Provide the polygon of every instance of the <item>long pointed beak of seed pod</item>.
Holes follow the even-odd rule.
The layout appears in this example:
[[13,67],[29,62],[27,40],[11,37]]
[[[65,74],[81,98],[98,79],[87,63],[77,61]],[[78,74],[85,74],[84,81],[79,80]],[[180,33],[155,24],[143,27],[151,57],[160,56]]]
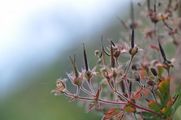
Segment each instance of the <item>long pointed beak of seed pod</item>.
[[86,54],[85,44],[83,42],[83,50],[84,58],[85,68],[87,72],[89,70],[87,58],[87,52]]
[[111,41],[111,57],[110,55],[111,59],[111,67],[113,67],[114,69],[115,65],[115,59],[113,53],[113,47],[112,46],[114,46],[113,42]]
[[134,35],[135,31],[134,33],[134,28],[132,29],[131,38],[131,48],[134,48]]
[[159,47],[162,57],[164,61],[167,61],[167,59],[164,51],[161,45],[160,40],[158,40]]
[[79,75],[76,65],[75,55],[74,54],[74,58],[73,60],[71,56],[69,57],[72,65],[75,76],[78,77]]
[[101,50],[102,57],[101,55],[102,60],[102,64],[105,65],[106,64],[105,57],[105,51],[103,43],[103,34],[101,37],[101,46],[102,52]]

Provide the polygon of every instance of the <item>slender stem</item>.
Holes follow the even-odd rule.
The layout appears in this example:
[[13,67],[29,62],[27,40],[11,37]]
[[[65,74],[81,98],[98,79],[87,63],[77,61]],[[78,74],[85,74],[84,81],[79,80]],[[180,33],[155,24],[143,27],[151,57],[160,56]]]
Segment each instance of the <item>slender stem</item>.
[[121,97],[125,100],[128,101],[128,100],[125,96],[121,94],[116,90],[115,89],[115,93]]
[[76,95],[78,96],[80,92],[80,88],[81,87],[77,86],[76,91]]
[[133,57],[135,56],[131,56],[129,63],[126,69],[125,70],[124,76],[125,74],[126,76],[128,72],[130,67],[133,60]]
[[94,94],[95,93],[93,89],[93,87],[91,81],[90,79],[90,81],[86,80],[87,85],[91,93]]
[[110,82],[111,81],[107,80],[108,81],[108,85],[109,85],[113,93],[115,93],[121,97],[123,99],[127,101],[128,101],[126,97],[120,93],[114,88],[113,87],[110,83]]
[[[93,101],[96,99],[94,98],[87,97],[75,96],[74,94],[68,93],[65,92],[64,94],[68,97],[72,97],[80,100],[87,101]],[[118,105],[122,104],[126,104],[128,102],[120,101],[116,101],[101,99],[97,99],[97,101],[105,104],[120,104]]]
[[[73,94],[67,92],[63,93],[68,97],[70,97],[85,101],[93,101],[96,99],[94,98],[86,97],[76,96]],[[100,99],[97,99],[97,101],[105,104],[119,104],[117,105],[123,104],[124,105],[128,103],[128,102],[122,101],[115,101],[102,99],[98,98]],[[130,101],[129,101],[129,103],[139,109],[152,113],[157,115],[161,115],[160,114],[156,112],[151,110],[138,105]]]
[[80,86],[80,90],[81,90],[88,95],[95,96],[93,94],[82,86],[81,88]]
[[152,88],[151,92],[156,102],[158,103],[158,101],[157,101],[155,93],[153,89]]
[[145,108],[136,104],[132,103],[134,102],[129,102],[129,103],[139,109],[152,113],[157,115],[161,115],[160,114],[154,111],[147,108]]

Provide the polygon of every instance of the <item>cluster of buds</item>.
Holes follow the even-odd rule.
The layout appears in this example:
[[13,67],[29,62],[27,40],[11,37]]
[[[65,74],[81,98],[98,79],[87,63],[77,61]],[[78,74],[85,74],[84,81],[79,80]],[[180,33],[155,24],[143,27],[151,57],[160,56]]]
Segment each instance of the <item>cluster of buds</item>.
[[[176,94],[170,94],[170,83],[173,79],[171,68],[173,68],[173,61],[168,59],[163,47],[162,41],[159,35],[157,25],[159,21],[162,21],[163,25],[171,31],[173,32],[174,28],[170,27],[167,22],[172,18],[171,12],[172,14],[175,9],[171,9],[172,3],[169,2],[164,13],[159,15],[157,7],[158,2],[153,2],[153,9],[151,8],[151,4],[150,0],[147,0],[147,10],[149,16],[144,19],[149,19],[154,26],[154,30],[148,34],[148,33],[143,34],[143,40],[145,35],[151,38],[151,46],[149,41],[148,44],[144,44],[143,47],[142,46],[134,44],[139,42],[135,36],[135,31],[138,32],[139,26],[135,24],[134,12],[133,7],[133,2],[131,2],[131,23],[127,28],[127,24],[121,21],[129,33],[129,41],[125,42],[119,42],[115,43],[111,40],[108,47],[104,47],[103,42],[103,36],[101,42],[101,46],[100,50],[95,50],[95,57],[98,59],[92,70],[89,65],[86,49],[83,43],[83,57],[84,65],[81,71],[77,68],[75,56],[69,58],[74,72],[67,74],[68,78],[64,79],[57,80],[56,87],[52,92],[56,95],[60,95],[63,94],[72,100],[76,100],[83,104],[87,106],[88,111],[97,110],[102,115],[102,120],[116,120],[133,119],[137,120],[158,119],[162,119],[171,120],[176,109],[175,104],[180,96]],[[172,38],[176,38],[174,36],[178,34],[175,31],[174,34],[166,34]],[[72,85],[68,88],[68,82]],[[71,90],[71,86],[77,89]],[[157,54],[155,58],[154,54]]]

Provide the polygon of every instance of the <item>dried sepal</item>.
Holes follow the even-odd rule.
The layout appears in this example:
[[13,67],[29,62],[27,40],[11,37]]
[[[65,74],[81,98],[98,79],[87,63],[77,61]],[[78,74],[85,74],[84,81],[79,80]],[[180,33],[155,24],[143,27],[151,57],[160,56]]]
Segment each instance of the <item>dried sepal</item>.
[[85,75],[84,75],[86,79],[86,81],[87,79],[89,83],[93,75],[91,71],[85,71]]
[[95,67],[87,71],[86,70],[84,71],[83,72],[85,78],[90,84],[90,82],[94,76],[98,75],[97,74],[96,69],[96,65]]
[[56,82],[56,88],[50,92],[54,93],[54,95],[59,95],[65,92],[66,90],[66,88],[65,79],[61,80],[63,79],[58,79]]
[[82,85],[83,79],[83,74],[81,73],[80,72],[78,77],[76,77],[74,73],[68,73],[67,75],[72,84],[79,87]]

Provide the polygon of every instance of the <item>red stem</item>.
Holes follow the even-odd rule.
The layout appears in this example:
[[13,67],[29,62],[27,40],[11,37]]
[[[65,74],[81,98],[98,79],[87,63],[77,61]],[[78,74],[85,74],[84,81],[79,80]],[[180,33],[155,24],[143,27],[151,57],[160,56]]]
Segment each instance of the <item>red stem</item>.
[[[97,101],[105,104],[120,104],[118,105],[123,104],[127,104],[129,102],[120,101],[114,101],[102,99],[98,99]],[[71,97],[76,98],[80,100],[95,101],[95,98],[91,98],[87,97],[76,96],[73,94],[67,93],[65,92],[64,94],[69,97]],[[160,114],[156,112],[151,110],[135,104],[134,103],[129,101],[130,104],[134,106],[139,109],[152,113],[157,115],[161,115]]]

